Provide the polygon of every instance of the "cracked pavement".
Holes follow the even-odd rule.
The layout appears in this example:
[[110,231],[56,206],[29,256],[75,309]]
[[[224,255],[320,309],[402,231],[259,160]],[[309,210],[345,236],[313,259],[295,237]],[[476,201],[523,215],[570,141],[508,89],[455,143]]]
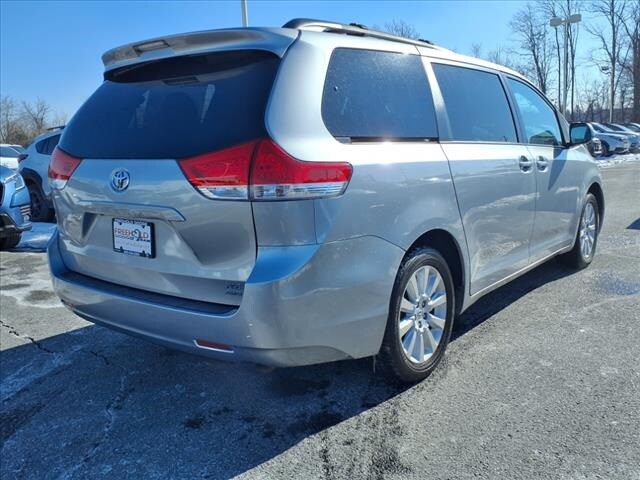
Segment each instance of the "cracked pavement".
[[443,365],[427,380],[408,389],[387,384],[372,372],[371,359],[300,368],[276,370],[252,365],[220,363],[160,347],[87,323],[61,307],[50,289],[45,254],[34,252],[0,252],[0,477],[22,479],[144,478],[370,479],[399,478],[421,479],[482,478],[640,479],[640,163],[614,166],[603,171],[608,210],[595,261],[589,269],[576,273],[553,260],[481,300],[459,320]]

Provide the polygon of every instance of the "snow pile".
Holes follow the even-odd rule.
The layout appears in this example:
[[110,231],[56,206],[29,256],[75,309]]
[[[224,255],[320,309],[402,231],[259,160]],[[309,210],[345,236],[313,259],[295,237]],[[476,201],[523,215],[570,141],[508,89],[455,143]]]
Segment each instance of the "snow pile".
[[49,241],[56,229],[58,225],[50,223],[40,223],[34,222],[32,225],[32,229],[23,233],[20,242],[14,250],[15,251],[25,251],[44,252]]
[[629,154],[614,155],[610,157],[600,157],[596,158],[596,162],[600,168],[607,168],[618,164],[632,162],[640,161],[640,154],[635,154],[631,153]]

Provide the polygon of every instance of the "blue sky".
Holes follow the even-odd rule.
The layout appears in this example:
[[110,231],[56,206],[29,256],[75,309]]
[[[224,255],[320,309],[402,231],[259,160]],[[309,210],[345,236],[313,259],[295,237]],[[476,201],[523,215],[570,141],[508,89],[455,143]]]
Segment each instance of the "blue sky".
[[[161,35],[198,30],[237,26],[241,25],[240,0],[218,1],[28,1],[0,1],[0,92],[22,100],[45,99],[59,112],[71,115],[101,82],[102,68],[100,57],[104,51],[121,44]],[[422,37],[463,53],[469,53],[472,43],[480,43],[485,52],[502,45],[514,45],[508,24],[513,14],[526,3],[514,0],[492,1],[283,1],[248,0],[250,26],[279,26],[294,17],[318,18],[380,26],[391,19],[404,20],[414,25]]]

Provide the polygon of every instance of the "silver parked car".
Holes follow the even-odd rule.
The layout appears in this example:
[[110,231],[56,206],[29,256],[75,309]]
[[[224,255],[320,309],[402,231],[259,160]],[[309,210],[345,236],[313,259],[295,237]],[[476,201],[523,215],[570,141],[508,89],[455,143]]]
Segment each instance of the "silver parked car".
[[607,123],[603,125],[613,132],[621,134],[626,135],[629,140],[630,144],[630,150],[633,154],[640,151],[640,134],[632,129],[619,124],[611,123]]
[[52,154],[59,141],[63,127],[54,127],[39,136],[31,143],[23,154],[19,158],[19,170],[24,178],[30,193],[31,199],[31,207],[33,220],[37,222],[48,222],[53,220],[55,214],[51,197],[51,190],[49,186],[48,175],[48,169]]
[[453,53],[428,42],[409,40],[355,26],[297,19],[280,28],[229,29],[163,37],[119,47],[104,54],[105,81],[69,122],[53,155],[49,172],[59,228],[48,249],[55,291],[69,308],[87,320],[173,347],[221,359],[254,361],[281,367],[379,355],[377,365],[403,381],[416,381],[428,375],[443,357],[456,316],[487,293],[559,254],[578,269],[592,262],[605,208],[600,173],[584,145],[586,138],[570,140],[569,127],[547,99],[522,76],[503,67]]
[[614,154],[629,153],[631,146],[630,136],[622,133],[613,131],[601,124],[594,122],[589,122],[587,124],[591,130],[593,136],[601,140],[603,156],[609,156]]

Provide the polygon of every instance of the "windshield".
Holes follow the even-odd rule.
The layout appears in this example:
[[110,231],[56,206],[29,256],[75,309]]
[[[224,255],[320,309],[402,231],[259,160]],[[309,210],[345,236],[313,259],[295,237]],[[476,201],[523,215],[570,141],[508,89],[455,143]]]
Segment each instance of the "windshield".
[[12,148],[7,146],[4,146],[0,147],[0,156],[7,158],[16,158],[19,156],[19,152],[18,152]]

